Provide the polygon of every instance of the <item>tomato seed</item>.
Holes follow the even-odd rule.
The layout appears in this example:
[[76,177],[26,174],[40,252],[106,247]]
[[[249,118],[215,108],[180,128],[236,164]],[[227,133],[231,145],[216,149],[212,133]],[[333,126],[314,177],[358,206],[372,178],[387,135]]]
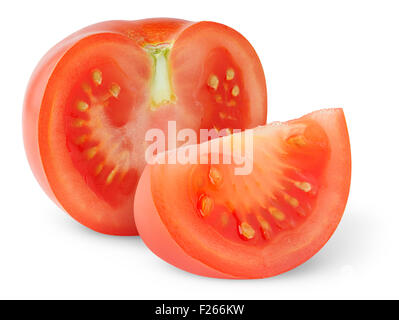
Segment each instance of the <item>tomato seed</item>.
[[231,80],[234,78],[235,74],[234,70],[232,68],[228,68],[230,69],[227,69],[226,74],[226,80],[230,81]]
[[73,123],[74,126],[77,127],[82,127],[84,125],[85,121],[82,119],[75,119]]
[[287,141],[289,144],[298,146],[302,146],[306,145],[306,140],[304,136],[302,135],[296,135],[287,139]]
[[92,159],[96,154],[98,150],[98,147],[93,147],[87,150],[87,155],[88,159]]
[[219,80],[217,76],[212,74],[208,79],[208,86],[215,90],[217,90],[219,84]]
[[284,213],[277,209],[278,208],[273,207],[269,207],[269,211],[270,213],[276,220],[281,221],[285,219],[285,217]]
[[82,101],[78,101],[77,105],[77,109],[82,112],[84,112],[88,110],[89,106],[86,102]]
[[234,100],[230,100],[227,104],[227,106],[231,107],[236,106],[236,101]]
[[217,168],[213,167],[211,167],[209,173],[209,178],[212,184],[216,186],[220,186],[223,180],[223,177],[221,173]]
[[75,141],[76,144],[79,145],[84,144],[82,143],[86,142],[87,138],[87,135],[81,135],[83,136],[79,136]]
[[95,84],[96,85],[101,85],[102,81],[102,74],[100,70],[97,69],[93,71],[92,76],[93,81]]
[[208,216],[213,209],[214,203],[213,199],[212,198],[204,194],[200,196],[198,205],[201,215],[205,217],[206,216]]
[[246,222],[242,222],[239,226],[239,230],[240,234],[244,236],[244,237],[248,239],[252,239],[255,235],[255,230]]
[[118,170],[118,169],[116,166],[110,173],[106,179],[106,183],[107,185],[112,183],[113,180]]
[[295,181],[294,184],[295,186],[305,192],[307,192],[311,191],[312,188],[310,183],[306,182],[301,182]]
[[120,86],[118,84],[114,83],[113,83],[110,88],[109,91],[113,97],[117,98],[121,90]]
[[97,166],[95,170],[95,174],[96,176],[100,174],[104,167],[104,165],[105,164],[101,163],[98,165]]
[[284,196],[285,201],[289,203],[291,206],[295,208],[299,206],[299,203],[297,199],[286,194]]
[[232,90],[231,93],[234,97],[238,96],[240,92],[240,90],[238,86],[239,85],[235,85]]

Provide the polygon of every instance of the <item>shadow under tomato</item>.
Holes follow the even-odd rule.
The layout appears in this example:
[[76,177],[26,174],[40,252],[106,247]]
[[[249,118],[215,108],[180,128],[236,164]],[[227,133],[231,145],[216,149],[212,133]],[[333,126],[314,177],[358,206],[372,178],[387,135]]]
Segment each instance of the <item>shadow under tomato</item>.
[[[367,220],[367,215],[364,210],[348,208],[338,228],[331,238],[323,248],[305,263],[287,272],[275,277],[265,279],[261,281],[280,281],[284,279],[291,279],[319,275],[324,275],[341,273],[348,269],[356,271],[367,259],[367,255],[373,243],[372,230],[372,223]],[[134,236],[114,236],[98,233],[82,225],[66,214],[62,210],[53,208],[47,217],[52,217],[49,223],[54,225],[51,227],[61,233],[66,233],[73,237],[80,237],[82,240],[96,238],[109,244],[110,242],[118,246],[127,247],[143,248],[143,254],[147,254],[154,255],[145,246],[140,237]],[[159,267],[164,270],[165,274],[172,273],[172,276],[183,276],[191,278],[198,278],[212,280],[212,278],[208,278],[189,273],[173,266],[155,256],[153,257],[159,261]],[[224,279],[218,279],[222,281],[228,281]]]
[[[262,281],[279,281],[287,279],[292,280],[296,278],[333,275],[340,274],[347,272],[356,272],[366,260],[373,241],[372,234],[372,223],[365,218],[364,210],[352,209],[348,208],[338,228],[330,239],[323,248],[310,259],[301,265],[289,271],[274,277],[259,280]],[[174,276],[182,276],[212,280],[212,278],[201,277],[179,269],[157,258],[165,271],[165,273],[173,273]],[[223,281],[228,281],[224,279],[217,279]],[[249,281],[257,281],[256,279]]]
[[335,232],[323,248],[305,263],[288,272],[282,274],[272,279],[287,279],[318,274],[322,275],[342,273],[348,270],[355,271],[362,266],[367,257],[373,242],[372,233],[372,224],[366,218],[365,210],[351,209],[348,208],[344,215],[340,224]]
[[93,230],[81,224],[66,213],[62,210],[57,207],[52,207],[51,212],[48,213],[46,217],[48,220],[47,222],[49,226],[57,232],[66,234],[69,237],[76,237],[84,239],[91,239],[95,238],[100,239],[97,241],[104,241],[123,244],[123,243],[130,246],[133,242],[136,247],[142,245],[140,237],[136,236],[117,236],[100,233]]

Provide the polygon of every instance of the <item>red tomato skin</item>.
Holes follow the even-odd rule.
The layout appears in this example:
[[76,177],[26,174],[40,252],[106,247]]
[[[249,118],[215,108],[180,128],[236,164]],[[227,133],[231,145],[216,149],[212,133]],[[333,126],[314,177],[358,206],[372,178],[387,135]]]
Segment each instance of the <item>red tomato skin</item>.
[[151,195],[151,181],[150,183],[151,169],[148,165],[142,174],[136,194],[134,204],[135,208],[134,212],[143,213],[135,215],[135,219],[136,225],[144,242],[152,252],[165,261],[181,269],[198,275],[216,278],[229,278],[234,279],[234,276],[221,272],[210,267],[186,254],[182,248],[174,241],[159,216]]
[[[329,112],[336,113],[336,118],[329,121],[327,130],[330,137],[330,130],[339,132],[333,137],[339,142],[334,144],[332,156],[326,176],[321,189],[316,213],[311,220],[322,218],[323,230],[316,239],[294,249],[289,255],[280,257],[266,267],[259,267],[255,274],[235,274],[226,272],[223,265],[219,264],[216,269],[191,256],[179,245],[162,220],[154,202],[151,189],[151,164],[146,167],[140,179],[135,198],[135,221],[141,237],[150,250],[165,261],[181,269],[198,275],[217,278],[236,279],[255,279],[275,276],[293,269],[308,260],[318,252],[332,236],[342,218],[349,195],[351,176],[351,157],[349,137],[346,122],[342,109],[331,109],[312,113],[304,117],[316,118],[323,116],[323,112]],[[292,238],[300,242],[303,235],[299,233]]]
[[[160,42],[173,39],[180,32],[186,27],[192,24],[192,22],[176,19],[160,18],[131,21],[107,21],[92,25],[80,30],[66,38],[48,51],[38,64],[31,77],[28,84],[24,100],[22,119],[23,137],[26,154],[32,171],[35,177],[45,192],[59,207],[63,209],[62,205],[55,195],[50,185],[42,162],[46,155],[40,153],[41,148],[39,144],[39,124],[41,119],[40,114],[41,109],[48,82],[56,66],[64,54],[76,43],[80,40],[95,34],[108,33],[112,33],[124,35],[131,38],[133,34],[138,38],[132,39],[137,42]],[[135,226],[132,230],[119,234],[121,235],[139,235]],[[109,233],[105,230],[96,230],[100,232]]]

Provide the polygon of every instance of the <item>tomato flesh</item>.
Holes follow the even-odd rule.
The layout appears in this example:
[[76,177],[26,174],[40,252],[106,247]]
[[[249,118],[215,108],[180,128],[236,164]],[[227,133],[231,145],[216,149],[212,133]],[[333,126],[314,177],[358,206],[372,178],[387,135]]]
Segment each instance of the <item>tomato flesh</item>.
[[[350,178],[350,153],[349,140],[342,110],[336,109],[317,112],[296,120],[282,124],[278,123],[254,129],[253,169],[250,174],[239,176],[234,174],[235,164],[162,164],[147,166],[138,186],[135,207],[135,216],[140,234],[151,250],[165,260],[185,270],[207,276],[230,278],[261,278],[275,275],[293,268],[307,260],[323,246],[337,226],[343,213],[349,190]],[[231,144],[234,139],[243,140],[246,132],[218,139]],[[209,156],[210,148],[201,155]],[[216,144],[214,139],[209,145]],[[222,157],[223,149],[219,149]]]
[[197,99],[202,105],[206,106],[204,114],[201,123],[201,127],[206,128],[212,128],[212,126],[216,129],[233,128],[244,129],[242,126],[246,120],[248,106],[245,101],[247,101],[246,97],[247,93],[243,85],[243,80],[241,68],[234,61],[230,53],[224,48],[216,48],[209,53],[205,63],[206,69],[205,73],[209,76],[203,83],[202,87],[198,90]]
[[[249,245],[262,246],[282,231],[291,229],[304,222],[311,213],[314,202],[317,196],[318,183],[330,152],[328,139],[322,128],[314,121],[308,120],[297,123],[291,121],[288,132],[281,132],[280,136],[271,141],[266,137],[255,135],[254,166],[252,173],[244,177],[234,177],[234,166],[221,164],[207,165],[199,165],[190,177],[192,185],[191,196],[193,200],[198,202],[199,213],[203,218],[204,222],[212,226],[225,238],[238,242],[247,241]],[[274,180],[269,182],[272,175]],[[154,176],[158,175],[154,169]]]
[[[252,127],[266,122],[266,91],[263,70],[254,50],[244,38],[230,28],[211,22],[199,23],[170,19],[149,19],[140,21],[118,21],[106,22],[86,28],[72,35],[56,46],[45,56],[32,77],[26,96],[24,110],[24,138],[29,161],[36,177],[51,198],[74,218],[91,229],[108,234],[127,235],[138,235],[132,214],[133,201],[138,179],[145,166],[144,153],[149,144],[145,137],[148,129],[160,128],[167,136],[168,121],[176,121],[177,130],[189,128],[197,132],[202,128],[232,129]],[[235,74],[224,91],[220,92],[222,99],[214,100],[216,91],[207,80],[210,74],[217,74],[220,79],[221,87],[228,68],[234,68]],[[223,32],[225,38],[207,47],[201,46],[204,38],[217,39],[219,32]],[[235,105],[227,107],[234,85],[240,85],[240,91],[235,90]],[[251,66],[253,76],[244,75],[242,65]],[[192,56],[196,52],[200,52],[202,56]],[[192,38],[193,33],[200,37]],[[253,91],[251,95],[247,86]]]
[[121,70],[118,72],[118,66],[111,62],[101,64],[78,81],[67,100],[65,111],[65,130],[67,147],[74,165],[85,178],[88,185],[98,196],[113,206],[116,206],[130,196],[135,189],[138,176],[138,172],[131,160],[131,153],[134,149],[133,140],[126,132],[135,98],[130,90],[126,90],[128,86]]

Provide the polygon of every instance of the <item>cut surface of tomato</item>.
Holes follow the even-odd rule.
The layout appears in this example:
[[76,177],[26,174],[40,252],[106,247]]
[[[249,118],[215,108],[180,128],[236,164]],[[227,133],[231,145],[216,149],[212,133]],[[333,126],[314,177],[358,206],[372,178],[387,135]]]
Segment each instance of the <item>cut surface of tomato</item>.
[[[350,144],[344,114],[340,108],[319,111],[285,123],[276,123],[217,139],[198,146],[191,146],[187,149],[197,150],[197,164],[156,164],[147,166],[140,180],[135,201],[135,219],[142,239],[152,251],[166,261],[182,269],[202,275],[226,278],[262,278],[276,275],[289,270],[309,259],[326,243],[336,228],[343,214],[349,191],[351,167]],[[252,150],[244,159],[250,164],[248,174],[237,176],[236,169],[243,166],[231,160],[231,164],[222,161],[230,149],[223,146],[237,146],[240,153]],[[218,161],[210,161],[216,152]]]
[[146,141],[146,134],[149,129],[161,129],[167,137],[168,121],[176,121],[176,130],[189,128],[197,132],[201,129],[233,130],[253,127],[266,123],[266,89],[263,71],[255,51],[244,37],[226,26],[211,22],[197,23],[174,19],[149,19],[137,21],[109,21],[90,26],[72,35],[53,48],[42,60],[33,74],[27,90],[24,106],[23,122],[25,147],[31,167],[36,177],[48,195],[75,219],[90,228],[103,233],[121,235],[137,235],[133,214],[133,202],[138,180],[146,164],[144,154],[151,141]]

